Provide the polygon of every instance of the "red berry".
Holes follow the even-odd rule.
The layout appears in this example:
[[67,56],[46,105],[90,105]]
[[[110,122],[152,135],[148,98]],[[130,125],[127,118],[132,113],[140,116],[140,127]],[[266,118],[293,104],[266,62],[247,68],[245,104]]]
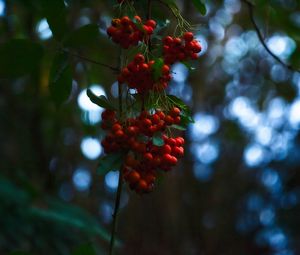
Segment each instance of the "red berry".
[[169,45],[173,42],[173,38],[169,36],[167,36],[163,39],[163,43],[167,45]]
[[180,38],[174,38],[173,42],[174,42],[175,45],[181,45],[181,41],[182,42]]
[[167,144],[168,144],[172,147],[176,145],[177,143],[177,141],[173,138],[168,138],[167,140]]
[[134,15],[134,19],[139,22],[142,22],[142,18],[141,20],[140,16],[136,15],[135,17]]
[[168,65],[163,65],[162,70],[162,74],[168,74],[170,71],[170,69]]
[[148,119],[144,119],[143,122],[142,121],[144,127],[150,127],[152,124],[151,120],[147,118]]
[[112,130],[115,132],[122,129],[122,127],[119,123],[115,123],[112,127]]
[[137,185],[136,190],[140,192],[144,192],[147,191],[148,185],[146,181],[142,179],[140,180],[139,181]]
[[184,139],[182,137],[178,137],[174,139],[176,140],[176,145],[178,146],[182,146],[184,143]]
[[184,154],[184,149],[185,148],[181,147],[174,146],[172,149],[172,154],[177,157],[182,157]]
[[140,64],[144,62],[145,60],[144,56],[141,54],[137,54],[134,58],[135,63]]
[[164,121],[168,124],[166,125],[172,125],[174,123],[174,119],[169,115],[167,115],[164,120],[166,120]]
[[170,154],[172,150],[171,146],[167,144],[166,144],[162,146],[162,153],[165,154]]
[[153,32],[153,28],[151,26],[143,25],[143,30],[144,30],[146,34],[151,35]]
[[170,115],[173,117],[175,117],[179,116],[180,112],[181,112],[179,108],[177,107],[173,107],[170,112]]
[[153,115],[152,116],[152,123],[157,124],[160,122],[160,118],[158,114],[157,113]]
[[129,173],[127,178],[129,182],[129,183],[133,184],[138,182],[140,179],[140,174],[136,171],[135,170]]
[[146,175],[144,179],[148,184],[152,184],[156,179],[156,176],[152,173],[150,173]]
[[149,153],[145,153],[144,155],[144,159],[147,161],[152,161],[153,159],[153,155],[152,154],[148,152]]
[[152,20],[148,20],[146,23],[146,25],[151,27],[154,28],[156,27],[156,21]]
[[187,32],[185,33],[184,33],[183,37],[185,40],[189,42],[193,40],[194,38],[193,33],[191,32]]
[[178,116],[174,118],[174,123],[176,124],[180,124],[181,120],[181,118],[182,117]]
[[119,130],[115,132],[116,137],[120,138],[124,136],[124,132],[121,130]]
[[169,154],[164,154],[163,157],[163,162],[168,165],[176,165],[177,163],[177,158]]
[[129,25],[131,21],[129,17],[128,16],[124,16],[121,20],[121,24],[124,26],[128,26]]
[[155,113],[158,114],[159,118],[160,116],[160,119],[164,120],[165,116],[165,115],[162,111],[158,111]]

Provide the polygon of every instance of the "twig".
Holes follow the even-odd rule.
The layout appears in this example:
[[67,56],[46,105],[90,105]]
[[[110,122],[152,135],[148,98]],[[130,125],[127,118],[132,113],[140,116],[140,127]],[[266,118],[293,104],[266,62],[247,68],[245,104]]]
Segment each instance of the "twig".
[[119,209],[121,196],[122,191],[123,173],[123,172],[120,168],[119,174],[118,185],[116,198],[115,202],[115,206],[113,216],[112,214],[113,219],[113,223],[111,235],[110,246],[109,251],[109,255],[113,255],[113,251],[115,239],[116,230],[118,213]]
[[60,49],[59,50],[72,56],[85,61],[88,62],[105,67],[111,69],[113,71],[119,72],[120,70],[119,68],[108,65],[104,63],[93,60],[81,55],[77,53],[71,52],[68,50],[62,48]]
[[298,72],[300,72],[300,70],[287,63],[286,64],[283,60],[273,53],[267,45],[261,32],[254,18],[254,4],[247,0],[243,0],[247,5],[248,7],[250,19],[256,32],[259,39],[259,40],[266,51],[279,63],[291,71]]
[[[110,244],[109,251],[109,255],[113,255],[113,253],[115,238],[117,223],[118,214],[119,210],[121,197],[122,191],[123,178],[123,174],[122,167],[120,167],[119,171],[119,175],[117,191],[116,197],[115,204],[114,212],[112,216],[113,219]],[[123,109],[122,98],[122,84],[118,83],[118,93],[119,105],[119,109],[120,119],[122,116]],[[118,64],[119,68],[117,69],[120,69],[122,65],[122,50],[120,47],[119,62]]]

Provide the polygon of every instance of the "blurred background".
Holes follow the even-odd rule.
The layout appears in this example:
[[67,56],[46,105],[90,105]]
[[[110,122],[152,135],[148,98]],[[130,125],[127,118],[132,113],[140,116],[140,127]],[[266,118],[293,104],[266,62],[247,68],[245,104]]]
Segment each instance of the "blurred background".
[[[203,48],[199,60],[189,66],[178,63],[173,68],[174,76],[168,92],[180,97],[192,108],[195,121],[185,132],[186,154],[179,166],[163,178],[152,193],[140,196],[123,187],[118,226],[118,248],[116,254],[197,255],[223,254],[300,255],[300,73],[284,67],[267,52],[260,41],[249,16],[249,5],[241,0],[205,1],[207,14],[202,17],[191,1],[177,1],[183,17],[196,26],[195,33]],[[0,254],[107,254],[118,176],[118,172],[112,170],[103,176],[96,173],[97,163],[102,155],[100,122],[103,109],[90,102],[86,94],[88,86],[96,95],[106,95],[110,101],[116,100],[117,92],[116,75],[111,69],[83,60],[84,57],[113,66],[117,65],[119,51],[105,34],[112,18],[120,14],[116,0],[89,0],[42,1],[34,0],[0,0]],[[253,16],[269,49],[284,62],[292,65],[295,69],[300,68],[300,0],[258,0],[254,1]],[[162,35],[174,31],[176,22],[170,10],[158,1],[152,0],[152,15],[158,20]],[[146,0],[138,0],[134,6],[139,14],[145,18]],[[25,39],[27,43],[22,43],[14,38]]]

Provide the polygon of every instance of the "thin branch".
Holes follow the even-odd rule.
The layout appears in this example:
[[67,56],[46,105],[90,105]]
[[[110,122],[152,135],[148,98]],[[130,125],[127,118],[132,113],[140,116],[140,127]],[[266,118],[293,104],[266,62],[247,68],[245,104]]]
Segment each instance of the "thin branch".
[[148,0],[147,9],[147,20],[151,19],[151,13],[152,11],[151,8],[152,10],[151,5],[151,0]]
[[[113,255],[113,253],[115,238],[117,223],[119,209],[122,191],[123,179],[123,171],[121,166],[119,170],[119,175],[117,191],[115,203],[115,206],[113,216],[112,214],[113,219],[110,244],[109,249],[109,255]],[[119,115],[121,119],[123,111],[122,94],[122,84],[118,82],[118,89],[119,109]],[[118,65],[118,69],[121,69],[122,63],[122,48],[120,48]]]
[[120,168],[119,174],[118,185],[116,198],[115,202],[115,206],[113,216],[112,214],[113,220],[113,224],[112,228],[110,244],[109,251],[109,255],[113,255],[113,251],[115,239],[116,230],[118,213],[120,204],[122,189],[123,176],[123,172]]
[[279,63],[283,66],[291,71],[298,72],[300,72],[300,70],[287,63],[286,63],[280,58],[272,52],[266,43],[262,34],[254,18],[254,4],[247,0],[244,0],[248,7],[250,19],[256,32],[259,39],[259,40],[266,51]]
[[68,54],[81,60],[95,64],[101,66],[111,69],[112,71],[119,72],[120,70],[119,68],[111,66],[107,64],[94,60],[88,58],[77,53],[71,52],[68,50],[61,48],[62,49],[58,49],[61,51]]

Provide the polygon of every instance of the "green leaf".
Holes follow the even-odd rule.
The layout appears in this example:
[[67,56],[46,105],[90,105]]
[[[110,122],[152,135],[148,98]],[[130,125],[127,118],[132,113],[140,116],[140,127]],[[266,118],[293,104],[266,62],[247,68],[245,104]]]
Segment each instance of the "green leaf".
[[110,103],[107,98],[103,95],[99,96],[97,96],[89,89],[87,89],[87,95],[91,101],[92,102],[97,105],[103,108],[108,109],[115,110],[115,109]]
[[181,117],[180,126],[185,127],[187,127],[190,123],[194,123],[195,122],[193,118],[191,117],[190,113],[184,112],[182,112],[180,116]]
[[39,44],[31,42],[31,41],[23,39],[13,39],[0,45],[0,78],[6,78],[19,77],[30,73],[35,70],[38,66],[40,62],[43,55],[43,48]]
[[81,231],[99,236],[106,241],[109,241],[110,237],[109,233],[101,226],[97,220],[82,208],[65,203],[55,200],[47,200],[47,208],[42,208],[33,206],[29,210],[29,215],[36,220],[42,220],[52,222],[56,225],[60,224],[63,225],[81,230]]
[[182,110],[189,111],[190,111],[188,106],[179,98],[173,95],[167,95],[167,99],[168,99],[170,103],[182,109]]
[[159,79],[162,75],[162,68],[164,64],[164,62],[162,58],[157,58],[155,61],[155,62],[152,67],[152,71],[153,71],[152,73],[154,81],[158,81]]
[[189,71],[194,71],[197,69],[191,65],[191,64],[185,61],[183,61],[182,64],[183,64],[187,67]]
[[164,141],[162,137],[162,133],[160,132],[156,132],[153,136],[153,143],[154,145],[159,146],[159,147],[164,145]]
[[43,12],[46,18],[50,28],[54,36],[57,40],[62,40],[64,36],[65,36],[67,31],[66,16],[66,7],[64,1],[65,0],[41,0],[41,4]]
[[64,45],[68,47],[76,47],[89,46],[89,45],[98,41],[99,34],[99,30],[98,25],[94,24],[88,24],[74,31],[66,37],[64,41]]
[[206,5],[201,1],[203,0],[192,0],[193,3],[196,8],[200,13],[200,14],[204,16],[204,14],[205,16],[207,11],[206,9]]
[[110,171],[120,170],[122,163],[123,165],[124,155],[125,157],[124,153],[115,153],[113,154],[109,154],[101,158],[99,162],[98,168],[97,170],[98,174],[103,175]]
[[18,187],[10,181],[9,180],[0,178],[0,200],[3,206],[3,203],[12,204],[17,204],[21,206],[23,206],[30,202],[30,196],[23,190]]
[[97,255],[97,254],[93,245],[91,244],[84,244],[77,247],[72,251],[71,255]]
[[64,54],[60,53],[55,58],[52,65],[50,72],[49,82],[49,86],[50,94],[57,106],[61,105],[63,102],[67,100],[71,92],[72,86],[72,74],[70,66],[68,62],[68,55],[63,53]]
[[183,131],[186,130],[186,127],[179,125],[174,124],[170,126],[172,127],[170,128],[175,128],[175,129]]

